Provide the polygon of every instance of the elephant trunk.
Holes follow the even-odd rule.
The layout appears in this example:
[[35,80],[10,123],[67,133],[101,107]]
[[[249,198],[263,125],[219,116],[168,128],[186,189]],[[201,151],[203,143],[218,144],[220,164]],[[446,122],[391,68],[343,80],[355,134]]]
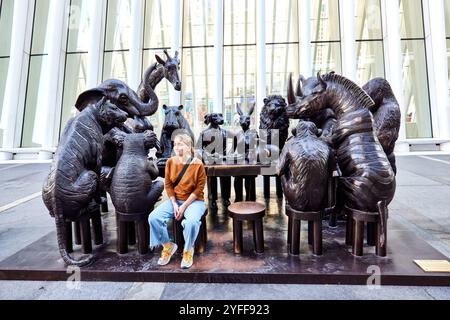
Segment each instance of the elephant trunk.
[[150,116],[156,113],[158,109],[159,104],[159,100],[153,89],[151,85],[151,78],[150,76],[154,71],[156,67],[156,63],[146,70],[143,80],[138,89],[138,94],[132,94],[130,98],[132,103],[139,111],[141,116]]
[[93,261],[93,256],[91,255],[84,259],[78,260],[73,259],[67,252],[66,241],[67,234],[66,231],[66,225],[65,220],[63,216],[59,214],[55,214],[55,219],[57,234],[57,238],[59,250],[61,256],[64,261],[67,265],[71,265],[79,267],[85,266],[89,264]]

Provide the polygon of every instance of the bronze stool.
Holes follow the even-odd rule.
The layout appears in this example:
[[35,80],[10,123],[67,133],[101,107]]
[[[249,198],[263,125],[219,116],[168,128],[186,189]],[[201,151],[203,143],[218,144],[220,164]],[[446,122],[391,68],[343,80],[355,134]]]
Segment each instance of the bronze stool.
[[313,246],[313,254],[318,256],[322,255],[323,251],[322,238],[322,222],[324,215],[324,213],[320,211],[318,212],[305,212],[296,210],[292,208],[286,203],[286,214],[288,217],[288,240],[289,250],[290,254],[295,255],[300,255],[300,243],[301,221],[308,221],[308,243]]
[[[203,215],[201,220],[201,224],[199,234],[195,242],[195,252],[200,254],[204,253],[206,249],[207,237],[207,227],[206,218],[208,214],[208,209],[206,209]],[[185,243],[183,233],[183,228],[180,221],[173,219],[173,233],[174,241],[177,245],[179,254],[183,252],[184,245]]]
[[[356,256],[363,256],[363,247],[364,241],[365,223],[367,223],[367,227],[368,245],[376,245],[376,255],[384,258],[387,254],[387,228],[388,212],[383,212],[382,216],[379,212],[367,212],[349,208],[346,205],[345,210],[347,214],[346,241],[346,245],[352,245],[352,253]],[[381,209],[385,204],[380,204]]]
[[124,214],[116,211],[117,225],[117,250],[119,254],[126,254],[128,251],[128,245],[132,245],[136,244],[136,235],[137,239],[138,250],[139,254],[143,255],[147,254],[149,250],[150,234],[150,228],[148,222],[149,212],[153,211],[153,209],[148,212],[145,212],[133,214]]
[[[74,221],[70,220],[66,220],[66,244],[68,253],[73,253],[73,242],[77,245],[82,245],[83,254],[88,254],[92,253],[91,221],[92,221],[92,232],[95,246],[103,244],[103,235],[101,217],[100,205],[94,202],[93,202],[84,210],[89,211],[85,214],[82,214],[80,218]],[[71,239],[74,235],[74,241]]]
[[238,202],[231,205],[228,209],[229,214],[233,221],[233,243],[234,253],[238,254],[242,253],[243,241],[243,233],[242,222],[247,221],[251,226],[253,230],[253,237],[255,249],[257,253],[263,253],[264,251],[263,219],[266,211],[266,206],[256,202]]

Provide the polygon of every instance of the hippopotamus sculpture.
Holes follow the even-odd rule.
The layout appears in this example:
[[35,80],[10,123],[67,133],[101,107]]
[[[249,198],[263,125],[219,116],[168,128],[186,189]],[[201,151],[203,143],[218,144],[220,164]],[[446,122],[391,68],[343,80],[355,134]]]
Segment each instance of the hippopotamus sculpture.
[[75,221],[80,218],[83,214],[87,214],[86,209],[93,199],[100,203],[99,190],[99,179],[102,163],[102,155],[104,144],[103,138],[106,133],[116,126],[120,126],[127,120],[127,113],[103,98],[95,105],[88,106],[78,115],[69,121],[65,128],[55,155],[51,169],[43,187],[43,200],[51,216],[55,218],[59,251],[65,263],[69,265],[83,266],[92,262],[92,256],[76,261],[68,253],[66,242],[66,220]]
[[[273,95],[264,99],[264,106],[262,109],[260,116],[260,129],[263,130],[267,133],[267,138],[262,135],[259,137],[262,144],[266,144],[270,150],[272,142],[272,137],[278,137],[279,146],[275,146],[281,151],[285,144],[289,134],[289,126],[290,124],[289,119],[286,114],[286,102],[284,98],[278,95]],[[270,176],[264,176],[264,194],[265,198],[270,198]],[[280,177],[276,176],[276,191],[278,198],[282,198],[283,195]]]
[[318,211],[323,210],[326,205],[329,172],[332,154],[330,149],[326,143],[319,138],[321,132],[314,123],[300,120],[297,126],[293,131],[293,136],[287,142],[281,153],[277,170],[281,178],[283,190],[287,203],[294,209],[300,211]]
[[388,81],[382,78],[376,78],[369,81],[363,88],[373,100],[375,104],[369,109],[373,115],[375,133],[388,158],[395,173],[397,172],[396,163],[394,152],[395,144],[398,138],[401,124],[401,111],[398,102]]
[[165,119],[162,128],[161,136],[160,140],[161,144],[161,150],[157,154],[157,158],[162,160],[157,163],[163,163],[172,156],[173,146],[173,134],[175,131],[180,132],[181,129],[186,133],[191,136],[193,142],[195,141],[193,133],[186,119],[181,112],[184,107],[181,105],[176,107],[174,106],[168,106],[164,105],[163,108],[165,112]]
[[[220,127],[220,126],[224,124],[224,119],[221,113],[206,114],[204,123],[210,126],[201,133],[195,147],[197,156],[203,159],[203,161],[208,163],[218,161],[220,163],[226,159],[228,153],[227,148],[228,137],[231,135],[228,131]],[[224,206],[227,207],[231,204],[229,200],[231,192],[231,177],[220,177],[221,194]],[[217,177],[208,177],[207,184],[208,182],[209,200],[209,204],[212,209],[217,209]]]

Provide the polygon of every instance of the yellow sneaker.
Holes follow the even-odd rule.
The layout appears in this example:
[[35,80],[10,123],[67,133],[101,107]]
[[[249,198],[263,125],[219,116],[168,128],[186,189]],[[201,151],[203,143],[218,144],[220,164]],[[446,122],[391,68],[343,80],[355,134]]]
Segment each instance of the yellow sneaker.
[[188,251],[184,250],[181,264],[181,268],[184,269],[189,269],[193,264],[194,249],[192,246]]
[[164,247],[162,251],[160,259],[158,261],[158,265],[163,266],[167,265],[170,262],[171,258],[176,252],[178,248],[177,244],[171,242],[165,246]]

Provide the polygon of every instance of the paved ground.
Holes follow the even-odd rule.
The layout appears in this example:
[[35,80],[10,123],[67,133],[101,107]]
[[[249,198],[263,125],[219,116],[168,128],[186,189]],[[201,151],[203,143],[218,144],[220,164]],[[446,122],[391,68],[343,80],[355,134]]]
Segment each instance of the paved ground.
[[[184,299],[219,299],[223,300],[238,299],[293,299],[306,300],[329,299],[343,300],[360,299],[450,299],[450,288],[440,287],[385,287],[378,289],[361,286],[318,286],[296,285],[198,284],[132,283],[81,283],[80,288],[71,288],[66,282],[32,282],[0,281],[0,299]],[[410,156],[398,158],[398,187],[396,197],[390,207],[391,217],[410,229],[450,259],[450,156],[433,156]],[[53,230],[54,223],[45,209],[39,194],[42,183],[49,169],[49,164],[31,164],[29,165],[0,165],[0,261],[19,251]]]

